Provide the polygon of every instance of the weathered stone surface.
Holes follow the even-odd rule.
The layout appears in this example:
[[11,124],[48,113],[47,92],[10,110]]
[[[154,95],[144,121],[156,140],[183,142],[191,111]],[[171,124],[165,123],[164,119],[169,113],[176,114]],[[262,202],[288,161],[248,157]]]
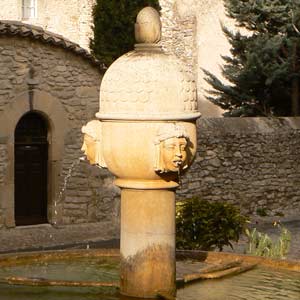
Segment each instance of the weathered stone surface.
[[180,1],[166,0],[160,0],[161,9],[162,29],[162,39],[161,43],[164,49],[167,53],[171,53],[177,56],[184,63],[191,74],[195,75],[197,70],[196,35],[196,20],[195,16],[191,11],[191,6],[187,8],[187,3],[181,3],[184,2],[195,2],[192,0]]
[[8,164],[7,157],[7,150],[6,145],[2,144],[0,144],[0,187],[4,182],[4,180],[6,172],[7,164]]
[[76,93],[78,97],[84,98],[88,98],[93,97],[95,96],[95,92],[97,92],[97,87],[83,87],[81,86],[76,88]]
[[287,215],[297,215],[300,211],[300,126],[290,126],[298,123],[286,118],[274,118],[270,119],[264,118],[216,118],[214,119],[200,119],[198,125],[198,152],[194,163],[189,171],[182,179],[183,184],[181,189],[177,192],[178,199],[188,198],[197,195],[201,198],[213,201],[228,201],[237,205],[246,213],[253,214],[259,208],[266,208],[270,214],[283,213]]

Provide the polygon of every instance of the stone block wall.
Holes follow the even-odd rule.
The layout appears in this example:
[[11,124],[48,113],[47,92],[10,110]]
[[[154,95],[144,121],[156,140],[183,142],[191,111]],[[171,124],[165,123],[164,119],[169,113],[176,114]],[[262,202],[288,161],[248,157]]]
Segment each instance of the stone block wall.
[[181,189],[177,193],[178,199],[188,198],[197,195],[201,198],[213,201],[226,201],[238,205],[244,213],[255,214],[258,209],[264,209],[271,214],[299,215],[300,211],[300,118],[216,118],[212,119],[200,119],[198,125],[198,152],[194,164],[182,180],[183,184]]
[[[98,107],[98,92],[100,81],[100,73],[96,68],[75,55],[67,53],[62,49],[50,45],[48,46],[22,39],[4,38],[0,38],[0,64],[1,68],[0,75],[0,93],[1,97],[0,106],[0,112],[4,110],[5,106],[20,93],[28,89],[27,83],[29,68],[33,67],[35,71],[35,75],[38,81],[37,89],[44,91],[60,99],[64,105],[70,120],[81,120],[83,114],[88,113],[91,118]],[[91,110],[87,109],[87,104]]]
[[[176,192],[178,200],[190,198],[197,195],[201,198],[211,201],[227,201],[240,207],[244,214],[256,214],[258,209],[265,209],[269,215],[283,214],[286,216],[299,215],[300,211],[300,118],[203,118],[198,121],[198,150],[194,163],[189,171],[183,176],[181,188]],[[112,218],[118,222],[119,212],[119,191],[112,183],[112,177],[108,171],[89,166],[86,162],[81,162],[81,167],[74,170],[75,177],[68,183],[67,197],[65,203],[65,212],[68,222],[76,222],[81,219],[75,214],[84,214],[93,213],[93,218],[106,220]],[[90,186],[87,190],[80,191],[80,184]],[[83,222],[86,218],[81,216]],[[95,200],[90,202],[89,198]],[[78,177],[82,176],[79,181]]]
[[87,161],[81,161],[74,168],[74,164],[69,167],[64,169],[62,175],[63,179],[63,183],[61,190],[63,201],[63,224],[71,224],[91,222],[111,222],[112,226],[117,228],[119,223],[119,218],[120,192],[118,188],[113,185],[113,176],[106,170],[98,168],[94,166],[90,166]]
[[190,5],[188,10],[185,9],[185,5],[180,3],[183,1],[165,0],[161,0],[159,1],[161,8],[162,32],[162,39],[161,43],[165,52],[175,55],[182,61],[186,68],[195,79],[197,68],[196,39],[196,19],[194,13],[189,11],[196,7],[193,4],[193,0],[188,0],[186,5]]

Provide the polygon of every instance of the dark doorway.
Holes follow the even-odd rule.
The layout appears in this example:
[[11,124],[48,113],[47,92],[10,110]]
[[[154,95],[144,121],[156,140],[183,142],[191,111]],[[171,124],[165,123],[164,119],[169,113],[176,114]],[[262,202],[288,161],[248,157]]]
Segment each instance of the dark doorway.
[[16,225],[29,225],[47,223],[47,171],[48,159],[47,122],[41,115],[35,112],[30,112],[23,116],[17,124],[15,132],[15,217]]

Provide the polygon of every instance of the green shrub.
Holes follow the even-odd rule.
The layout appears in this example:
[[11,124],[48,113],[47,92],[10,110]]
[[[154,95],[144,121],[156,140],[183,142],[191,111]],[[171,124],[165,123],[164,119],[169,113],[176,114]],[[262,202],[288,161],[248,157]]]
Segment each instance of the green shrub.
[[231,241],[237,242],[244,228],[247,218],[241,215],[239,209],[232,204],[221,202],[210,202],[194,197],[194,198],[179,202],[176,205],[176,247],[179,249],[187,249],[212,250],[217,248],[222,252],[223,247],[228,245],[232,247]]
[[248,229],[245,230],[245,233],[248,238],[248,244],[246,252],[247,254],[266,257],[275,258],[284,258],[288,252],[290,247],[291,237],[289,230],[277,223],[276,224],[280,230],[280,234],[278,240],[272,240],[267,234],[257,231],[256,228],[252,229],[251,231]]

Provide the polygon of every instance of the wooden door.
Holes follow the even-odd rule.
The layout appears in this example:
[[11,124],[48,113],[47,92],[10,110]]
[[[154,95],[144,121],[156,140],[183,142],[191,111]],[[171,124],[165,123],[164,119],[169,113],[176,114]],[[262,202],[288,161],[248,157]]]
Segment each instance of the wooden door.
[[43,117],[36,113],[30,113],[21,118],[17,126],[15,133],[15,217],[16,225],[27,225],[47,223],[47,176],[48,154],[47,131],[47,125]]

